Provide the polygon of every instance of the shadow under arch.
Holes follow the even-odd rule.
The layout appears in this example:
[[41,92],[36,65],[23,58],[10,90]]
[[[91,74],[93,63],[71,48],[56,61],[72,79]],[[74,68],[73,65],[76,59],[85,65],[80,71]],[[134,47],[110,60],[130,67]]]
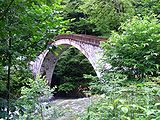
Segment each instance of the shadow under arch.
[[54,69],[51,83],[51,87],[57,86],[55,92],[54,97],[57,98],[77,98],[86,97],[86,94],[83,92],[89,90],[88,85],[89,85],[88,83],[92,81],[92,80],[88,78],[84,78],[84,74],[96,76],[96,74],[93,67],[83,53],[82,53],[76,48],[72,46],[71,46],[61,54],[55,65],[55,69]]

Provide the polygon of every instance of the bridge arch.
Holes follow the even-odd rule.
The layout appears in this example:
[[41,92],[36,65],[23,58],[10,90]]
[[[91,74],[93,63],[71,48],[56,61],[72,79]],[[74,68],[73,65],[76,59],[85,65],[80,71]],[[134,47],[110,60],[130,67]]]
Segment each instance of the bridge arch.
[[38,74],[45,75],[49,85],[51,84],[52,77],[53,75],[54,69],[59,58],[62,53],[71,46],[73,46],[83,53],[85,56],[89,61],[93,67],[98,77],[102,76],[101,75],[100,73],[100,69],[102,66],[99,62],[99,61],[102,57],[103,53],[102,49],[99,46],[100,42],[106,41],[105,40],[105,39],[93,36],[87,35],[82,35],[73,34],[69,35],[59,35],[55,37],[55,41],[49,44],[48,46],[49,48],[54,47],[53,51],[48,49],[44,50],[36,59],[34,62],[31,62],[31,69],[33,73],[34,77],[35,76]]

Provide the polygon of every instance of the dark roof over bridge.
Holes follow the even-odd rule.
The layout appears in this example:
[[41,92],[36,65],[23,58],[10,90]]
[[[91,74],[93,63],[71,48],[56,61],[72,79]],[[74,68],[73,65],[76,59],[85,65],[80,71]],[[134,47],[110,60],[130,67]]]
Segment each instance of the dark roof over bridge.
[[56,40],[64,39],[68,39],[81,42],[84,43],[90,44],[95,46],[99,46],[100,42],[106,41],[106,39],[105,38],[101,38],[96,36],[89,35],[79,34],[61,34],[63,35],[58,35],[55,37],[53,38]]

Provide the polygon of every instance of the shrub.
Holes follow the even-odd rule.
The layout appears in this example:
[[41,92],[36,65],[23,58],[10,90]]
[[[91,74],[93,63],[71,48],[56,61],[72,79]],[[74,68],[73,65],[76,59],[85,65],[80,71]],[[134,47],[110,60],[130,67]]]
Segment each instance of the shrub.
[[[109,87],[105,89],[109,91],[107,93],[103,93],[106,95],[101,96],[99,100],[98,101],[91,104],[88,109],[83,115],[79,117],[79,120],[154,120],[159,120],[160,118],[160,86],[159,81],[160,83],[160,77],[156,78],[151,78],[147,80],[144,82],[137,82],[131,83],[123,81],[126,84],[117,83],[113,85],[112,89]],[[113,84],[111,83],[115,81],[110,81],[109,84]]]
[[41,79],[39,76],[35,79],[37,80],[29,79],[29,82],[28,87],[22,87],[21,91],[21,95],[22,95],[16,102],[16,111],[13,113],[15,118],[18,119],[27,119],[38,120],[42,120],[46,117],[45,114],[46,113],[47,113],[49,106],[49,102],[43,102],[45,98],[46,99],[49,100],[49,97],[51,97],[53,93],[54,89],[55,88],[51,89],[50,88],[47,84],[46,80],[45,79]]
[[89,83],[90,92],[93,94],[105,94],[110,93],[111,90],[115,87],[120,86],[118,85],[123,84],[122,82],[127,80],[127,76],[120,73],[108,72],[103,75],[103,79],[99,80],[100,79],[95,79],[94,77],[94,81]]
[[128,77],[138,78],[142,78],[146,76],[158,76],[160,71],[160,24],[159,24],[157,19],[153,17],[145,17],[143,18],[135,17],[131,20],[128,20],[128,21],[120,27],[124,31],[120,34],[115,32],[112,32],[112,34],[108,42],[102,44],[103,49],[104,47],[105,55],[105,60],[109,62],[113,67],[113,70],[118,71],[119,71],[128,75]]

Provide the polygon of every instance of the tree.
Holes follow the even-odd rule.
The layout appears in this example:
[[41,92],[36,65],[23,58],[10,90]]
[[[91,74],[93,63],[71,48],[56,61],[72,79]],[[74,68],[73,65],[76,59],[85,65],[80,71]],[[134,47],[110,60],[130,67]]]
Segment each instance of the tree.
[[88,20],[92,23],[96,25],[96,30],[100,31],[100,33],[104,36],[109,36],[112,30],[118,31],[119,25],[120,27],[121,22],[123,22],[127,19],[131,17],[134,12],[134,10],[132,4],[130,0],[129,1],[119,0],[86,0],[84,2],[85,4],[79,7],[84,11],[84,13],[88,15]]
[[131,20],[128,20],[126,23],[121,26],[121,28],[123,31],[122,35],[115,32],[112,32],[112,34],[110,38],[109,37],[109,41],[103,44],[102,45],[105,50],[105,55],[106,61],[108,61],[113,66],[113,70],[119,71],[128,75],[128,77],[138,78],[142,78],[148,76],[158,76],[160,71],[160,34],[159,36],[160,28],[160,24],[159,24],[157,19],[153,17],[145,17],[141,18],[139,17],[135,17]]
[[95,24],[93,24],[89,21],[87,20],[88,16],[81,8],[80,10],[80,6],[84,5],[85,3],[85,1],[81,0],[63,0],[64,7],[63,11],[63,15],[65,19],[69,19],[70,21],[71,22],[67,25],[69,25],[68,30],[77,34],[84,34],[95,35],[99,35],[100,33],[99,31],[95,30]]
[[134,3],[133,4],[135,8],[135,14],[138,15],[144,16],[147,15],[149,16],[153,14],[157,15],[157,18],[160,13],[160,1],[158,0],[136,0],[132,2]]
[[[37,56],[37,51],[40,52],[44,50],[48,41],[50,41],[55,35],[65,32],[65,26],[66,22],[61,15],[61,11],[62,9],[60,5],[61,0],[57,1],[51,0],[40,0],[42,1],[37,0],[31,1],[32,0],[27,1],[23,0],[24,1],[18,0],[0,0],[0,27],[1,31],[0,36],[0,74],[2,75],[0,81],[1,85],[0,92],[0,96],[7,99],[8,92],[12,99],[20,95],[20,88],[27,83],[28,78],[32,77],[31,73],[28,68],[29,64],[27,64]],[[10,86],[11,94],[6,87],[7,82],[7,70],[9,70],[10,65],[11,70],[8,74],[9,77],[8,82],[8,86]]]
[[[1,60],[0,58],[1,63],[0,66],[1,70],[0,72],[3,74],[6,74],[5,70],[7,70],[6,66],[8,65],[7,61],[8,57],[6,53],[8,53],[8,40],[11,39],[12,43],[11,47],[12,63],[12,70],[11,72],[14,83],[12,84],[15,88],[16,86],[19,81],[22,85],[24,81],[25,83],[25,77],[30,76],[27,71],[28,71],[28,65],[29,61],[30,61],[36,57],[37,53],[37,51],[40,52],[44,50],[48,41],[50,41],[53,37],[54,36],[61,33],[65,30],[64,25],[67,21],[63,21],[63,17],[60,14],[61,7],[60,6],[60,1],[55,2],[51,1],[50,0],[51,4],[49,4],[45,1],[41,1],[41,2],[37,0],[38,1],[14,1],[5,14],[5,16],[4,17],[2,13],[0,24],[1,31],[0,36],[0,52]],[[9,3],[9,1],[3,1],[0,8],[2,12],[6,10]],[[5,75],[4,75],[0,81],[5,84]]]

